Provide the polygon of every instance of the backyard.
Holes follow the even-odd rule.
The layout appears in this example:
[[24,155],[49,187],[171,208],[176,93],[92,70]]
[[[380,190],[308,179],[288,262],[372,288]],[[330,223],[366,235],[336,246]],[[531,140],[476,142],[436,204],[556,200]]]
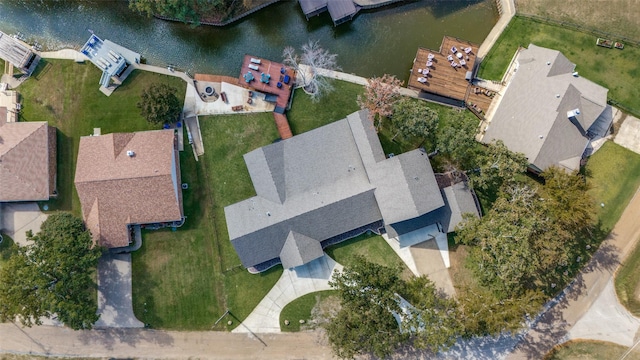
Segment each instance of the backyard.
[[549,48],[560,50],[568,59],[576,64],[576,70],[584,77],[609,89],[608,97],[628,108],[636,115],[640,115],[640,88],[635,80],[640,76],[640,48],[626,43],[623,50],[605,48],[595,45],[597,36],[535,21],[524,17],[515,16],[496,42],[481,64],[478,77],[493,80],[501,80],[515,52],[519,46],[527,47],[530,43]]
[[[598,360],[621,359],[624,354],[629,350],[627,347],[608,342],[587,340],[577,340],[568,342],[556,347],[545,356],[543,360]],[[630,360],[640,360],[640,352],[636,351],[632,351],[624,358]]]
[[516,0],[517,7],[519,13],[528,14],[551,18],[558,21],[564,21],[627,37],[633,39],[640,39],[640,7],[637,6],[637,2],[626,0],[610,0],[605,3],[599,0],[567,0],[563,1],[549,0]]

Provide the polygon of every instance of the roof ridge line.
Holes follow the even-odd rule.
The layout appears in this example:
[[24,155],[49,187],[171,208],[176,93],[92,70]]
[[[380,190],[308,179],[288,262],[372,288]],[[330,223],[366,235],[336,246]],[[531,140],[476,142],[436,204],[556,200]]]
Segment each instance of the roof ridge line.
[[[42,122],[41,126],[40,126],[36,128],[26,136],[21,138],[15,145],[9,148],[8,149],[5,153],[0,156],[0,159],[5,155],[11,152],[12,151],[21,144],[27,139],[34,135],[38,129],[39,130],[42,126],[49,124],[46,122]],[[22,123],[37,123],[35,122],[19,122]],[[48,143],[48,136],[47,138],[47,145]],[[17,121],[16,124],[18,123]]]

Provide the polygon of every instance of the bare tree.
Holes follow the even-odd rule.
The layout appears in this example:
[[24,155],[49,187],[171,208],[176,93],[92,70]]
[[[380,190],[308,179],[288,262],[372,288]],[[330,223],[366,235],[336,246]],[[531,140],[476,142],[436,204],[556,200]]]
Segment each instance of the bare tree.
[[357,102],[361,108],[369,110],[369,119],[378,131],[381,127],[384,119],[390,117],[393,113],[393,104],[399,99],[400,95],[399,91],[403,84],[403,82],[392,75],[386,74],[381,77],[374,77],[367,80],[367,84],[364,96],[358,96]]
[[337,55],[330,53],[319,45],[318,41],[310,40],[301,47],[302,54],[298,55],[293,47],[289,46],[283,50],[284,64],[292,68],[296,71],[296,83],[298,87],[302,87],[305,92],[310,95],[314,102],[319,100],[322,95],[332,91],[333,87],[330,83],[327,78],[318,74],[318,70],[322,69],[329,70],[341,70],[337,63]]

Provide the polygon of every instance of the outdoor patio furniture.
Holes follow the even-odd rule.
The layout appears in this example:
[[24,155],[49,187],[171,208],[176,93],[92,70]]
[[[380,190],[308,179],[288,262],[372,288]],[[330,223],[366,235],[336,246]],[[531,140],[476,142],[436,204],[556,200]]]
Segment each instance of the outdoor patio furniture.
[[268,84],[270,80],[270,74],[262,73],[261,72],[261,76],[260,81],[264,83]]
[[435,56],[431,53],[429,53],[427,57],[429,60],[435,59],[434,58]]
[[259,67],[257,65],[253,64],[249,64],[248,67],[250,69],[257,71],[259,70]]
[[248,83],[254,80],[255,79],[253,75],[249,70],[247,73],[243,75],[244,78],[247,83]]
[[261,64],[261,60],[260,59],[252,58],[251,57],[250,62],[256,64]]
[[431,67],[433,64],[433,62],[431,61],[427,61],[426,64],[427,67]]
[[253,99],[252,98],[248,98],[247,100],[247,104],[252,104],[253,103]]
[[237,106],[232,106],[232,111],[242,111],[244,107],[242,106],[244,105],[235,105]]
[[221,98],[224,103],[227,103],[227,97],[225,92],[221,92],[220,95]]
[[418,70],[418,73],[422,73],[422,69],[420,67]]
[[456,55],[456,56],[458,59],[462,59],[463,57],[462,53],[458,52]]
[[465,53],[467,54],[471,53],[472,49],[471,47],[466,47],[464,50]]
[[451,52],[455,54],[456,52],[457,54],[457,49],[454,45],[451,49]]
[[285,83],[283,84],[288,84],[290,80],[290,76],[289,75],[285,75],[284,78],[283,82]]
[[418,77],[417,81],[421,83],[426,83],[427,81],[427,79],[423,77]]
[[281,67],[280,72],[281,74],[285,74],[286,73],[286,69],[283,67]]
[[451,64],[452,67],[456,68],[457,67],[457,63],[454,61],[452,61]]
[[430,70],[429,72],[429,69],[423,69],[423,72],[421,72],[425,75],[429,74]]
[[466,61],[463,59],[460,60],[460,65],[463,66],[467,65],[466,64]]
[[453,56],[452,55],[448,55],[447,60],[451,62],[452,60],[453,62]]
[[277,82],[277,88],[281,88],[282,87],[282,83],[281,82]]
[[249,90],[248,93],[248,95],[251,99],[253,97],[254,93],[253,91]]

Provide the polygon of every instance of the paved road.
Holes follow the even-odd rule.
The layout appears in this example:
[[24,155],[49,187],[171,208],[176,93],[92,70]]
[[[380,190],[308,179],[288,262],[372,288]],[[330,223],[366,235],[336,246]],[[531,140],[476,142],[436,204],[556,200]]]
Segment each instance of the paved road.
[[567,288],[566,295],[554,306],[546,312],[524,338],[513,353],[509,355],[508,359],[540,359],[557,344],[568,338],[568,332],[585,314],[598,298],[612,278],[615,270],[633,248],[640,236],[640,189],[634,196],[611,233],[603,243],[592,259],[577,277],[573,285]]

